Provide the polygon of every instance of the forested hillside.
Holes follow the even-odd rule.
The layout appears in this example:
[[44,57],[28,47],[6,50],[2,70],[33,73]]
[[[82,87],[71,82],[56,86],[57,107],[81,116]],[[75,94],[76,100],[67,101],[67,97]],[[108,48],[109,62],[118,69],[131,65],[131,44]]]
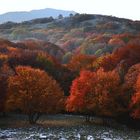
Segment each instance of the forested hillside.
[[[70,112],[84,114],[90,116],[94,115],[99,116],[119,118],[125,118],[140,119],[140,22],[106,16],[96,15],[72,15],[71,13],[70,17],[65,18],[61,17],[58,19],[49,18],[37,19],[21,23],[12,23],[10,22],[0,25],[0,36],[5,39],[0,39],[0,111],[3,112],[19,111],[28,115],[30,123],[34,123],[38,120],[39,116],[45,113],[51,114],[61,112]],[[90,120],[88,116],[86,120]]]
[[0,37],[3,38],[13,41],[22,41],[26,39],[31,39],[45,41],[50,42],[58,46],[66,52],[62,61],[63,63],[67,63],[73,54],[83,54],[100,56],[103,54],[110,53],[117,48],[125,46],[127,43],[133,39],[139,38],[140,34],[139,35],[140,29],[140,22],[138,21],[132,21],[130,20],[107,16],[97,15],[75,14],[77,15],[70,14],[70,17],[63,18],[63,16],[59,16],[58,19],[53,19],[52,17],[48,18],[37,19],[20,23],[15,23],[9,22],[0,25]]

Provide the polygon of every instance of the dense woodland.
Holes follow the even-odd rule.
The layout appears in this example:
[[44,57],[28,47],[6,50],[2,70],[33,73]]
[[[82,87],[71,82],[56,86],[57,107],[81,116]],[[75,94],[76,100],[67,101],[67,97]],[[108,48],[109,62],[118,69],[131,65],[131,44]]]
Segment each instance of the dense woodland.
[[[80,114],[91,116],[109,117],[118,118],[130,118],[139,121],[140,117],[140,40],[139,27],[140,23],[118,18],[90,15],[72,15],[68,18],[61,18],[56,20],[51,18],[47,20],[41,19],[31,21],[18,24],[16,23],[7,23],[0,25],[1,37],[10,39],[9,40],[5,39],[0,39],[0,111],[3,115],[8,112],[17,112],[27,114],[30,123],[35,123],[41,115],[46,114],[64,113],[64,112]],[[36,26],[30,33],[32,36],[27,36],[26,32],[22,32],[24,28],[31,28],[31,25]],[[127,25],[123,31],[120,23]],[[44,24],[50,24],[49,28],[44,29]],[[94,22],[92,23],[93,19],[97,22],[96,27],[93,27]],[[39,32],[43,34],[41,39]],[[13,37],[13,32],[15,32],[13,40],[11,37]],[[106,22],[106,20],[110,20],[110,22]],[[37,26],[41,26],[41,30]],[[102,20],[102,23],[97,23]],[[63,28],[62,25],[66,25]],[[35,32],[37,33],[35,38]],[[70,24],[65,23],[66,21]]]

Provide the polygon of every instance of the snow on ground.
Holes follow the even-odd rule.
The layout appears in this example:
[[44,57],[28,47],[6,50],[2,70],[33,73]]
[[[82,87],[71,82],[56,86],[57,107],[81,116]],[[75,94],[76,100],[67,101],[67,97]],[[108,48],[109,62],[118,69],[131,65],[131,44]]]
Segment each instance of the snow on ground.
[[[45,126],[38,125],[31,127],[31,126],[19,128],[4,128],[0,129],[0,140],[140,140],[140,131],[131,129],[126,128],[128,127],[121,126],[117,128],[105,127],[107,126],[85,124],[80,123],[77,125],[78,124],[72,125],[53,125],[55,124],[48,126],[50,125],[43,127]],[[62,120],[66,117],[68,122],[72,116],[57,116],[56,117],[61,123],[61,118]],[[53,120],[56,121],[54,116]],[[69,119],[67,118],[70,117]]]
[[44,139],[51,140],[136,140],[140,139],[140,132],[136,131],[131,131],[127,129],[126,131],[122,130],[113,129],[100,126],[83,126],[79,127],[65,128],[60,127],[56,128],[57,127],[48,128],[36,127],[28,128],[10,129],[0,129],[0,140],[4,139],[7,140],[35,140],[39,139],[44,140]]

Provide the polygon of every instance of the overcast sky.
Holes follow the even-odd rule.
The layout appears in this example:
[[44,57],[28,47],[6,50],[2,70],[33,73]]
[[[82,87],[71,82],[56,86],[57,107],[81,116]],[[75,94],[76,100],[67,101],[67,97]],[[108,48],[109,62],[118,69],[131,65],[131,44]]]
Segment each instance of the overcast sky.
[[77,12],[84,13],[100,14],[117,16],[118,17],[122,17],[136,20],[140,20],[140,0],[0,0],[0,14],[13,11],[29,11],[34,9],[53,8],[65,10],[73,10]]

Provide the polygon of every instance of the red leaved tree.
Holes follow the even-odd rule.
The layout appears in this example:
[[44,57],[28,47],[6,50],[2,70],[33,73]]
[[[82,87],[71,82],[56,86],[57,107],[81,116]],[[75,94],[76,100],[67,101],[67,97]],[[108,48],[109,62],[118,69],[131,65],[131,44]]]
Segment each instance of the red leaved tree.
[[131,112],[131,116],[136,119],[140,119],[140,75],[139,73],[138,79],[136,83],[136,84],[135,88],[136,92],[132,97],[130,105]]
[[93,114],[105,116],[117,116],[124,112],[125,110],[123,105],[123,98],[120,96],[122,95],[121,92],[119,75],[114,71],[104,72],[104,70],[102,68],[97,71],[98,72],[83,71],[80,73],[80,77],[74,80],[71,89],[71,93],[67,100],[66,105],[66,109],[71,112],[79,112],[89,114]]

